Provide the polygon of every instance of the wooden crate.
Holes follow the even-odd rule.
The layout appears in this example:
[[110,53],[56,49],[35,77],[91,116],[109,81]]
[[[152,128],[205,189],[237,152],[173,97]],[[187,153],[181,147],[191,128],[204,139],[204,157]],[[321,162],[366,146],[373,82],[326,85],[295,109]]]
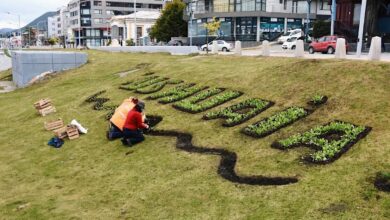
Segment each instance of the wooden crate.
[[67,126],[66,132],[69,139],[71,140],[79,138],[79,132],[76,126],[69,125],[71,126]]
[[68,136],[67,133],[67,127],[65,126],[63,127],[62,127],[58,129],[56,129],[53,131],[56,137],[63,139],[67,137]]
[[43,116],[45,116],[54,112],[56,112],[56,108],[53,106],[48,106],[48,107],[38,110],[39,114]]
[[64,124],[62,119],[60,118],[56,120],[52,121],[46,122],[44,122],[44,126],[46,130],[50,130],[49,131],[58,129],[65,126],[64,125]]
[[34,107],[38,110],[40,110],[46,108],[50,106],[52,106],[51,100],[47,98],[46,99],[42,99],[34,103]]

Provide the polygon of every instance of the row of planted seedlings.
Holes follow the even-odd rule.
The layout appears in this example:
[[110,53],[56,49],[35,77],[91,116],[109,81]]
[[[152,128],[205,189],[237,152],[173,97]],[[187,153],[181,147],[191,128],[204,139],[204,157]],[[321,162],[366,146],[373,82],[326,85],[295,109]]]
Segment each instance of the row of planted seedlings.
[[[241,96],[243,92],[221,88],[213,88],[193,83],[186,83],[182,80],[176,80],[153,75],[136,80],[123,83],[119,88],[141,94],[150,94],[146,99],[153,100],[157,100],[162,104],[173,103],[173,107],[178,110],[194,114],[206,111],[228,102]],[[322,164],[332,162],[338,158],[362,138],[368,134],[372,128],[368,127],[355,125],[351,123],[339,121],[335,121],[314,128],[301,134],[297,134],[283,140],[275,141],[271,146],[275,148],[285,150],[300,146],[308,146],[316,151],[312,154],[302,157],[307,161]],[[301,107],[293,106],[278,112],[253,124],[245,126],[241,131],[243,134],[257,138],[263,138],[307,116],[327,102],[328,97],[318,94],[312,97],[308,102],[309,107],[305,108]],[[243,123],[265,111],[274,105],[274,102],[258,98],[250,98],[236,104],[220,109],[206,113],[202,118],[205,120],[219,119],[224,119],[223,126],[232,127]],[[177,85],[164,90],[163,89],[168,85]]]

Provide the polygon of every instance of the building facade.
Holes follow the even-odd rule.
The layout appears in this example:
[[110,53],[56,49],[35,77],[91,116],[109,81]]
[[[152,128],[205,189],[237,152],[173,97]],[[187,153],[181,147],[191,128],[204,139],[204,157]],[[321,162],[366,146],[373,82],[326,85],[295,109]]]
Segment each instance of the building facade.
[[152,27],[155,23],[158,18],[161,14],[159,11],[136,11],[138,12],[128,15],[115,16],[111,18],[110,23],[111,28],[112,32],[112,37],[113,41],[116,40],[119,42],[124,42],[131,39],[134,41],[137,39],[137,45],[146,45],[148,40],[149,33]]
[[[364,36],[368,37],[377,36],[385,37],[385,42],[390,42],[390,0],[368,0],[367,3],[365,21],[364,32]],[[336,33],[342,34],[349,38],[349,40],[353,42],[357,40],[358,36],[358,32],[360,20],[361,5],[362,1],[360,0],[337,0],[336,3],[337,3],[336,18]]]
[[186,12],[189,25],[189,35],[193,36],[195,40],[195,45],[197,40],[204,41],[206,35],[206,31],[204,27],[205,23],[210,21],[214,17],[218,18],[221,22],[221,27],[217,37],[231,41],[237,40],[244,41],[260,41],[265,39],[269,40],[273,40],[282,33],[292,29],[304,29],[308,17],[311,22],[317,19],[330,19],[331,12],[330,11],[331,7],[328,0],[313,0],[309,1],[303,0],[196,0],[192,1],[190,0],[186,2],[187,6]]
[[71,35],[71,33],[69,33],[69,13],[68,8],[64,6],[58,9],[56,15],[52,16],[53,17],[48,17],[48,23],[47,21],[48,27],[48,37],[51,38],[51,37],[55,37],[60,39],[61,43],[65,43],[70,39]]
[[[72,31],[72,39],[76,45],[99,46],[107,45],[110,39],[110,20],[112,16],[119,15],[126,15],[134,13],[134,0],[71,0],[68,5],[69,15],[70,13],[69,22],[69,26]],[[136,3],[136,11],[154,11],[162,9],[164,2],[163,0],[138,0]]]

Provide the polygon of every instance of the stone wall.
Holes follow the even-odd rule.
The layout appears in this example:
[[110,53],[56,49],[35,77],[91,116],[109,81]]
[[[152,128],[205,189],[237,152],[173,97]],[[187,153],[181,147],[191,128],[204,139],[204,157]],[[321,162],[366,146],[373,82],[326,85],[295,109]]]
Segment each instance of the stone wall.
[[138,52],[155,53],[162,52],[169,53],[172,55],[187,55],[197,53],[199,53],[198,47],[194,46],[131,46],[115,47],[110,46],[106,47],[94,47],[90,49],[93,49],[106,51],[115,52]]
[[15,84],[19,87],[24,87],[28,85],[33,79],[43,73],[48,72],[57,72],[65,70],[70,69],[76,68],[86,63],[88,57],[86,53],[74,52],[48,51],[12,51],[12,68],[13,80]]

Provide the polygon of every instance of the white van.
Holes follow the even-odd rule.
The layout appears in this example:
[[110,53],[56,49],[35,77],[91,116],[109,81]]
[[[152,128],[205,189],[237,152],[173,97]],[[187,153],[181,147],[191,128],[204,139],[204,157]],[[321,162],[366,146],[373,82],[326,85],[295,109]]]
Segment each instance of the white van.
[[294,37],[299,38],[303,36],[304,35],[302,30],[300,29],[293,29],[295,30],[291,30],[287,32],[288,33],[282,35],[282,36],[277,39],[279,40],[277,40],[279,44],[282,44],[286,42],[287,40],[288,39]]

